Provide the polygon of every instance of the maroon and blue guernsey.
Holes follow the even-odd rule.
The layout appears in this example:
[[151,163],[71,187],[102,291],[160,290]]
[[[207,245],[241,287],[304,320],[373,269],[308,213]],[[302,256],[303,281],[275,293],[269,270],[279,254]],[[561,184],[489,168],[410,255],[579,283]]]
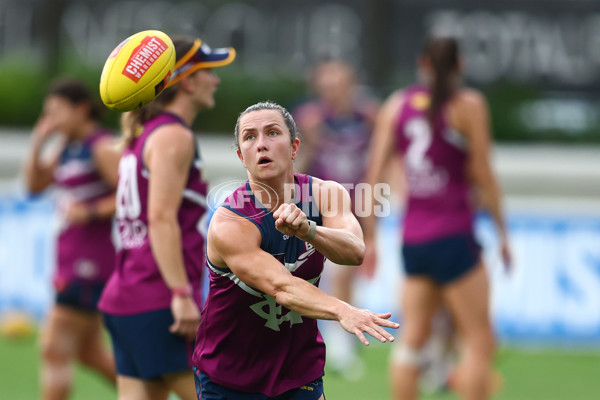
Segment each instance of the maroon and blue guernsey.
[[450,127],[445,117],[444,108],[434,120],[433,130],[427,118],[427,112],[430,102],[429,88],[421,86],[414,86],[405,90],[403,106],[400,111],[396,132],[398,150],[404,155],[406,177],[408,182],[408,201],[404,223],[404,243],[416,244],[451,235],[472,231],[473,209],[470,200],[470,187],[466,172],[467,152],[466,141],[462,135]]
[[[73,281],[95,283],[101,283],[106,281],[114,268],[115,249],[111,240],[111,219],[91,221],[85,224],[67,224],[63,217],[62,219],[58,237],[57,264],[54,280],[55,285],[58,290]],[[109,195],[113,190],[100,176],[94,163],[93,154],[94,146],[101,140],[109,139],[112,135],[108,130],[100,129],[81,141],[69,141],[60,155],[58,165],[54,172],[54,178],[58,191],[58,205],[59,213],[66,211],[69,204],[78,203],[92,203],[102,197]]]
[[321,129],[318,138],[318,144],[314,149],[314,154],[311,158],[311,163],[307,166],[309,174],[324,180],[331,180],[346,184],[357,184],[363,180],[366,168],[369,144],[373,128],[373,118],[375,107],[369,99],[357,99],[354,103],[351,111],[345,114],[337,113],[324,103],[320,101],[309,102],[299,107],[294,113],[297,119],[301,120],[308,114],[318,115],[321,122]]
[[[194,365],[216,383],[235,390],[253,393],[261,393],[273,398],[291,389],[298,388],[322,376],[324,372],[325,358],[325,346],[317,326],[317,320],[305,317],[278,304],[274,298],[241,282],[230,269],[216,267],[207,259],[210,277],[210,290],[203,310],[193,358]],[[276,229],[273,214],[257,202],[251,191],[250,185],[246,183],[227,198],[222,206],[231,211],[233,217],[246,218],[256,226],[262,236],[261,249],[270,254],[285,266],[294,275],[318,286],[325,258],[312,245],[297,238],[284,235]],[[295,174],[297,206],[305,212],[308,218],[321,225],[321,217],[312,195],[312,176]],[[260,270],[260,264],[251,266]]]
[[[148,188],[150,172],[143,163],[143,149],[148,138],[158,127],[169,124],[185,124],[178,116],[168,113],[163,113],[143,124],[143,128],[139,136],[135,137],[124,150],[119,165],[119,181],[117,191],[117,204],[116,217],[119,230],[120,248],[117,253],[116,267],[103,292],[98,308],[106,313],[114,315],[128,315],[169,308],[171,301],[171,292],[163,279],[152,253],[148,231]],[[194,161],[190,168],[188,177],[178,215],[178,222],[180,227],[183,257],[188,278],[194,290],[194,298],[200,307],[201,301],[200,289],[204,255],[204,239],[200,230],[205,216],[207,184],[201,180],[201,161],[196,147]]]

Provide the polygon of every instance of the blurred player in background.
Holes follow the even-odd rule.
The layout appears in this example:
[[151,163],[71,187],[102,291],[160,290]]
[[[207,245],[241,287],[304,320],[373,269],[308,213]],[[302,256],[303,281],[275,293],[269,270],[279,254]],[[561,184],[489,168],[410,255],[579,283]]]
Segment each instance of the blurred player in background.
[[324,399],[322,379],[325,361],[325,346],[317,327],[317,319],[337,320],[345,330],[355,335],[367,346],[366,332],[382,342],[394,339],[383,327],[397,328],[397,324],[387,320],[392,314],[378,314],[356,308],[323,292],[317,287],[323,267],[325,257],[341,265],[361,265],[364,249],[361,227],[351,211],[348,193],[340,184],[294,173],[294,163],[300,144],[295,123],[288,111],[276,104],[267,102],[250,106],[239,116],[235,129],[238,156],[246,168],[249,180],[228,197],[212,218],[207,237],[207,262],[210,272],[210,289],[197,336],[194,363],[197,373],[197,390],[200,398],[231,400],[253,399],[310,400]]
[[[296,164],[298,171],[326,180],[332,180],[346,185],[354,204],[354,187],[359,183],[364,181],[368,150],[378,106],[378,102],[362,92],[358,84],[355,70],[345,61],[338,59],[324,59],[313,68],[309,81],[316,98],[297,107],[293,112],[302,136],[302,150],[299,154]],[[361,364],[356,353],[356,342],[337,323],[324,322],[322,326],[327,348],[329,365],[333,370],[341,372],[346,378],[357,379],[361,374]],[[325,291],[346,302],[352,303],[352,294],[357,268],[337,265],[327,260],[323,280],[325,284],[331,287]]]
[[214,94],[220,81],[211,68],[229,64],[236,58],[234,49],[212,50],[199,39],[174,38],[177,61],[169,86],[152,102],[141,109],[124,114],[122,120],[124,150],[119,165],[116,214],[120,235],[121,248],[118,252],[116,268],[102,295],[100,307],[112,338],[117,369],[117,384],[120,399],[164,400],[172,390],[183,400],[197,399],[191,365],[193,342],[200,319],[201,281],[204,258],[204,239],[199,229],[205,216],[207,185],[202,179],[202,161],[191,126],[200,110],[214,108]]
[[[43,111],[33,131],[31,151],[26,163],[26,184],[30,193],[39,193],[54,184],[58,191],[58,209],[61,221],[57,244],[57,256],[54,283],[56,298],[42,335],[42,370],[41,375],[42,399],[67,399],[72,386],[73,374],[72,364],[75,359],[99,373],[113,383],[115,378],[114,363],[110,351],[104,346],[101,335],[101,319],[96,307],[103,287],[114,267],[115,251],[111,237],[111,221],[115,208],[114,190],[117,180],[118,152],[111,132],[99,125],[102,108],[84,84],[71,80],[59,80],[52,85],[44,101]],[[42,157],[43,146],[53,135],[58,137],[58,151],[49,157]]]
[[[430,334],[432,318],[442,303],[450,310],[465,348],[455,378],[455,388],[464,399],[484,399],[489,396],[491,368],[495,344],[489,316],[489,285],[480,250],[473,233],[474,202],[471,195],[475,194],[483,207],[489,211],[497,226],[503,259],[508,266],[510,259],[506,229],[501,208],[500,189],[490,164],[491,137],[488,107],[484,98],[478,91],[460,87],[461,72],[457,42],[453,38],[431,37],[427,41],[418,63],[424,82],[392,94],[384,105],[378,118],[370,162],[369,183],[379,182],[385,162],[396,152],[403,155],[408,197],[403,230],[403,256],[406,275],[404,283],[402,305],[403,322],[400,340],[393,352],[391,364],[391,381],[395,399],[415,399],[418,394],[418,380],[423,361],[422,350]],[[373,219],[367,225],[368,262],[373,262]]]

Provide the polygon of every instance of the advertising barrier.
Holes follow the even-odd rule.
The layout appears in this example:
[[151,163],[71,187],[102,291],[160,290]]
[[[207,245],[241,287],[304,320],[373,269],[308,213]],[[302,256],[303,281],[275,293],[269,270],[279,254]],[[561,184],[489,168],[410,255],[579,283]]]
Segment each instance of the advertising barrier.
[[[588,343],[600,340],[600,216],[593,214],[586,216],[581,214],[512,213],[507,216],[514,260],[511,271],[506,272],[499,257],[495,230],[492,222],[486,215],[477,218],[477,235],[484,249],[484,254],[491,282],[493,322],[499,338],[505,341],[567,343]],[[51,282],[54,254],[53,206],[51,198],[26,199],[11,197],[0,198],[0,313],[13,310],[22,310],[41,320],[53,298]],[[400,223],[398,214],[380,219],[378,236],[379,266],[373,279],[361,278],[356,288],[356,301],[358,305],[381,311],[396,310],[401,288],[402,271],[399,251]]]

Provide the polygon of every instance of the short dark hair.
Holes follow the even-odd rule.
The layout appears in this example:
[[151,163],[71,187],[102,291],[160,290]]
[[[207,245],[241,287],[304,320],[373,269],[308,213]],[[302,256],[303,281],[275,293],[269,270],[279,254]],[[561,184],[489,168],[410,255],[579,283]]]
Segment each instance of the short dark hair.
[[54,80],[48,91],[48,96],[57,96],[65,99],[74,105],[81,104],[89,104],[89,117],[91,120],[98,121],[101,119],[103,112],[103,108],[85,84],[77,80],[66,78]]

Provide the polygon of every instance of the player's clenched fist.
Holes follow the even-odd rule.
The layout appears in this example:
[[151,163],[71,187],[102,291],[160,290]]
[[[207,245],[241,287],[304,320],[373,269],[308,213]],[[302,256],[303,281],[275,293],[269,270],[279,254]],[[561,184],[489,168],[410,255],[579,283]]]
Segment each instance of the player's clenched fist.
[[310,227],[305,213],[294,204],[290,204],[284,203],[274,212],[273,217],[274,215],[276,229],[285,235],[292,236],[304,237],[309,233]]

